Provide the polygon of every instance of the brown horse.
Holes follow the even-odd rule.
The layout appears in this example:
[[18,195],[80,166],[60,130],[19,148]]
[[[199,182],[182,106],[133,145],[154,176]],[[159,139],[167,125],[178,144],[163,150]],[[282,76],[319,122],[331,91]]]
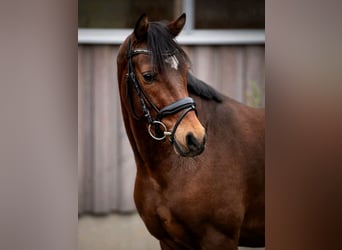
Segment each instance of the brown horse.
[[136,24],[134,31],[121,45],[117,58],[119,87],[122,112],[127,134],[133,150],[137,167],[134,196],[136,207],[149,232],[160,241],[161,249],[236,249],[240,246],[260,247],[265,245],[264,217],[264,111],[245,106],[218,92],[208,85],[194,77],[189,71],[190,65],[188,57],[174,39],[181,31],[185,23],[185,13],[173,22],[149,22],[146,15],[142,15]]

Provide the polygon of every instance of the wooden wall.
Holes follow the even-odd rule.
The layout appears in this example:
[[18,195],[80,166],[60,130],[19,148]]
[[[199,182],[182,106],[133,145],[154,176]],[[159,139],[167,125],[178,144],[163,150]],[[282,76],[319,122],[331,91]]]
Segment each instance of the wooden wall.
[[[125,212],[134,211],[133,192],[135,173],[135,165],[132,152],[124,130],[120,109],[116,75],[116,57],[119,46],[114,45],[78,45],[78,90],[79,162],[78,171],[79,213],[90,212],[94,213]],[[183,46],[192,61],[192,70],[197,77],[213,86],[224,93],[240,101],[253,106],[264,106],[264,92],[265,80],[264,75],[265,53],[264,46],[258,45],[230,46]]]

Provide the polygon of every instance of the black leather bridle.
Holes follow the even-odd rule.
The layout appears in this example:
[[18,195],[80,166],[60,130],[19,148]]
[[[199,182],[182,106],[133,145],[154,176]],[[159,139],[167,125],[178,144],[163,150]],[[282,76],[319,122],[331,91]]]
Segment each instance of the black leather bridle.
[[[130,83],[132,83],[135,89],[140,100],[140,103],[145,117],[146,117],[148,125],[148,131],[151,137],[156,140],[162,140],[166,138],[166,136],[170,136],[170,141],[172,145],[174,142],[174,138],[176,130],[184,117],[185,117],[187,113],[193,110],[197,113],[195,101],[190,97],[183,98],[160,109],[156,106],[146,94],[140,84],[136,76],[135,70],[132,62],[132,58],[136,55],[141,54],[146,54],[150,55],[152,51],[145,49],[131,49],[131,42],[129,39],[127,57],[128,61],[128,73],[126,77],[126,89],[127,97],[129,100],[132,115],[135,119],[139,119],[136,114],[133,107],[133,103],[132,99]],[[165,117],[179,112],[183,110],[181,114],[178,118],[172,130],[168,131],[167,127],[161,120]],[[153,108],[157,114],[156,118],[152,118],[150,111],[147,106],[145,101],[149,102],[149,106]],[[166,55],[173,55],[170,53],[166,53]],[[153,125],[154,132],[151,131]]]

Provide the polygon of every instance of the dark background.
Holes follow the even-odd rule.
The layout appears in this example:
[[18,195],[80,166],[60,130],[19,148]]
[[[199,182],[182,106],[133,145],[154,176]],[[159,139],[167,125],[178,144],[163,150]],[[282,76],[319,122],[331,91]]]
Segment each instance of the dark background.
[[[168,1],[162,0],[79,0],[78,9],[78,24],[80,28],[134,28],[136,19],[131,17],[139,17],[142,13],[146,13],[151,20],[172,20],[177,17],[181,12],[181,1],[177,0],[170,0]],[[194,11],[195,15],[194,26],[195,29],[265,29],[265,0],[233,0],[229,1],[225,0],[214,0],[210,1],[204,0],[196,0],[194,3]]]

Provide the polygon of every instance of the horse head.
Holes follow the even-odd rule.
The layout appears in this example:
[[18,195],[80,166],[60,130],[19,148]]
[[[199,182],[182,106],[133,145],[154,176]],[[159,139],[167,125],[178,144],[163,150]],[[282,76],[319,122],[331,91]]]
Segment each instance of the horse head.
[[146,126],[145,132],[151,135],[151,140],[158,140],[162,141],[168,138],[176,153],[182,156],[192,157],[198,155],[203,152],[205,144],[206,133],[205,129],[198,119],[195,101],[189,95],[187,88],[187,77],[190,66],[189,60],[184,51],[175,41],[175,37],[180,33],[184,26],[186,19],[185,13],[172,22],[149,22],[145,14],[138,19],[133,32],[120,47],[118,58],[118,75],[121,98],[124,92],[126,97],[123,103],[128,113],[131,113],[131,119],[139,120],[144,119]]

